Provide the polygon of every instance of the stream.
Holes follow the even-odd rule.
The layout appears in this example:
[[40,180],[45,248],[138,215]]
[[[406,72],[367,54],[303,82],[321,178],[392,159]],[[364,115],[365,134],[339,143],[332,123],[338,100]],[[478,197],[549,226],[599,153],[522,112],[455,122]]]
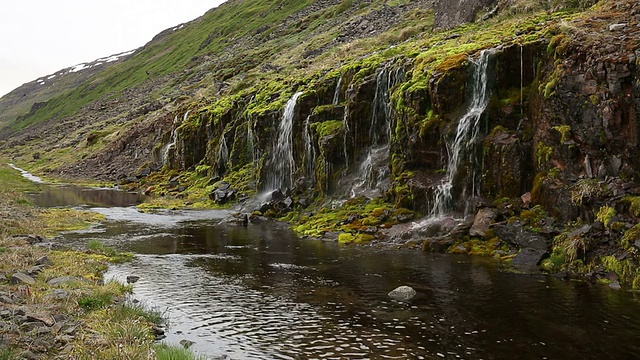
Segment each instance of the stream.
[[[246,227],[223,224],[227,210],[140,212],[133,206],[143,200],[139,195],[107,189],[92,189],[69,186],[50,186],[32,197],[41,206],[67,206],[88,209],[104,214],[107,220],[99,226],[87,230],[64,234],[61,241],[73,246],[94,239],[137,255],[132,262],[111,267],[105,278],[124,282],[128,275],[140,276],[134,287],[133,298],[164,313],[169,322],[166,342],[175,344],[184,339],[196,342],[190,349],[209,358],[248,359],[630,359],[640,356],[640,295],[611,290],[607,286],[560,280],[550,276],[514,274],[502,271],[494,259],[468,256],[428,254],[413,250],[395,250],[363,246],[340,246],[334,243],[298,238],[281,223],[250,224]],[[410,304],[390,300],[386,293],[401,285],[411,285],[419,294]]]

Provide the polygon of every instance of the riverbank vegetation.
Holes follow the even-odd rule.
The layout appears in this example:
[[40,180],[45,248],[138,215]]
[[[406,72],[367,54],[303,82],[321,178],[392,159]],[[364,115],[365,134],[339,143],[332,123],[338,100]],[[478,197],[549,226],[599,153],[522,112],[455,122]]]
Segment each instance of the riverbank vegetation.
[[84,250],[68,250],[49,237],[65,231],[87,227],[103,219],[94,213],[69,209],[44,209],[33,206],[26,193],[40,190],[43,185],[33,183],[21,177],[19,173],[0,162],[0,287],[0,360],[65,358],[88,359],[196,359],[194,355],[183,349],[157,344],[156,337],[164,332],[159,326],[163,321],[162,312],[133,303],[128,297],[133,286],[112,281],[104,282],[103,275],[109,264],[130,260],[133,255],[120,253],[95,241]]

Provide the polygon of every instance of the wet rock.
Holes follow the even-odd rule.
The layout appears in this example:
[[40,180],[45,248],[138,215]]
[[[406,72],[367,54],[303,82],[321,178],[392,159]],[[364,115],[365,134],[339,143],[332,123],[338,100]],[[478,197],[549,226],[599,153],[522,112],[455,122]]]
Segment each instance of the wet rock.
[[140,278],[139,276],[131,275],[130,275],[126,277],[126,282],[129,284],[136,283]]
[[609,284],[609,287],[614,290],[621,290],[622,287],[621,286],[619,282],[620,281],[614,281],[613,283]]
[[414,289],[408,286],[401,286],[397,288],[388,293],[388,296],[395,300],[400,301],[409,301],[415,297],[417,293]]
[[492,223],[494,222],[498,215],[495,209],[489,208],[481,208],[477,213],[474,219],[473,225],[471,227],[469,231],[469,236],[477,236],[484,237],[489,229]]
[[217,188],[211,191],[209,198],[219,204],[225,204],[235,199],[236,194],[236,190],[228,187],[229,186],[224,186],[224,188]]
[[28,275],[23,273],[16,273],[11,276],[10,281],[9,279],[10,284],[20,284],[35,285],[35,279]]
[[530,248],[524,248],[515,256],[511,263],[513,267],[520,271],[527,272],[536,271],[538,264],[547,253],[547,251],[538,249]]

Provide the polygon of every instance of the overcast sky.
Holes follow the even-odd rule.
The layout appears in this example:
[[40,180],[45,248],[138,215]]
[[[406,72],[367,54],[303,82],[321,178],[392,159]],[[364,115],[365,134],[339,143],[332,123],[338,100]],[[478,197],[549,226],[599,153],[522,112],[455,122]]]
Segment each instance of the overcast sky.
[[23,84],[67,67],[110,55],[134,49],[143,45],[164,29],[195,19],[203,14],[208,10],[221,4],[223,0],[3,0],[0,9],[0,97]]

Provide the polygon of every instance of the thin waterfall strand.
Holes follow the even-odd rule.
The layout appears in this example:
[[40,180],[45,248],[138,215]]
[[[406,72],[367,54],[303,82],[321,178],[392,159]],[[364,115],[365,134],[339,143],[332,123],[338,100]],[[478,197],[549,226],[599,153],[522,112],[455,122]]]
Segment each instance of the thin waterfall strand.
[[338,105],[339,103],[340,95],[340,91],[342,84],[343,80],[343,76],[341,75],[338,81],[336,86],[332,103],[334,105]]
[[295,165],[293,155],[293,139],[292,135],[293,123],[297,101],[303,92],[296,92],[293,96],[287,103],[278,129],[278,137],[274,146],[270,163],[271,167],[267,184],[268,188],[272,190],[290,187],[293,183],[293,175],[295,171]]
[[449,213],[452,209],[453,196],[451,191],[453,187],[453,183],[465,157],[470,155],[479,131],[481,117],[489,101],[488,80],[488,65],[490,57],[494,52],[491,50],[483,50],[477,62],[472,60],[474,64],[473,87],[473,94],[472,101],[467,111],[460,119],[456,130],[456,134],[453,142],[447,144],[447,150],[449,158],[445,176],[441,184],[438,185],[435,191],[434,201],[434,205],[432,209],[432,216],[438,217]]

